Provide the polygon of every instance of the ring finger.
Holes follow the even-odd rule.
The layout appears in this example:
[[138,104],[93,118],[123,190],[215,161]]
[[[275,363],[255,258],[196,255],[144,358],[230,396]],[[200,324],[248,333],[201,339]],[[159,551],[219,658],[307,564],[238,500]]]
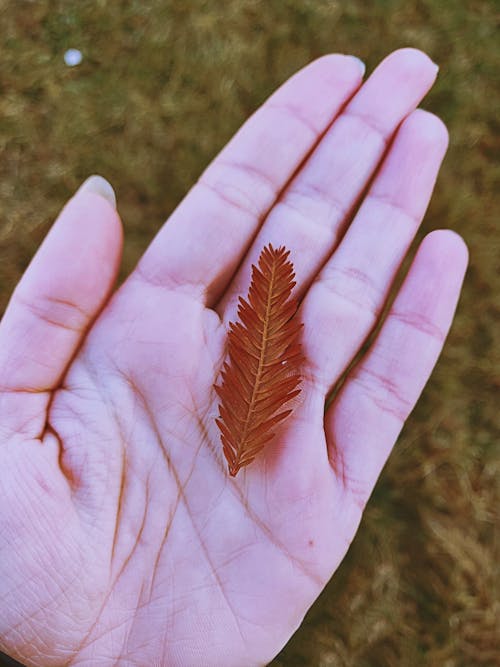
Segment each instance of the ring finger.
[[435,115],[418,109],[406,119],[396,136],[392,149],[337,250],[321,271],[303,302],[301,316],[304,322],[311,324],[306,341],[306,350],[312,376],[326,395],[353,358],[379,318],[391,286],[418,228],[427,207],[442,159],[447,148],[448,136],[445,126]]

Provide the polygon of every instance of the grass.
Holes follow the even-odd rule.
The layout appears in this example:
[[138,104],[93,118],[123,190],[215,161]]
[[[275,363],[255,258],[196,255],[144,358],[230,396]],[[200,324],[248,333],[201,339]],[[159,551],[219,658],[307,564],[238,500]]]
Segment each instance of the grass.
[[[101,173],[114,184],[126,230],[124,273],[129,270],[161,223],[182,197],[210,159],[258,104],[286,77],[313,58],[332,51],[354,53],[367,62],[369,72],[386,53],[405,44],[423,48],[442,67],[438,83],[424,105],[442,117],[450,128],[451,144],[422,233],[441,226],[452,227],[465,237],[471,252],[471,264],[454,326],[442,357],[377,486],[359,532],[344,563],[273,666],[397,667],[403,666],[476,667],[496,664],[495,641],[495,560],[494,508],[499,506],[498,469],[500,362],[499,292],[500,238],[498,233],[499,125],[500,90],[495,84],[500,68],[500,51],[497,44],[499,16],[493,1],[386,0],[341,2],[334,0],[120,0],[15,2],[0,0],[0,202],[0,310],[60,207],[89,173]],[[63,52],[73,46],[84,52],[83,64],[71,70],[63,64]]]

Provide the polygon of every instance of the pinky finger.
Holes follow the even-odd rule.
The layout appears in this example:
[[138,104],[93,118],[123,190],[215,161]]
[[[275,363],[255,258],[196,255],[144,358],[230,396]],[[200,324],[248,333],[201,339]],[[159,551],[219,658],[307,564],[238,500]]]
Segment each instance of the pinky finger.
[[412,410],[428,379],[441,351],[452,321],[467,264],[468,254],[465,244],[459,236],[447,229],[430,233],[422,242],[406,278],[379,333],[367,354],[351,372],[338,396],[326,414],[325,425],[330,459],[344,489],[362,510],[399,434],[404,422]]

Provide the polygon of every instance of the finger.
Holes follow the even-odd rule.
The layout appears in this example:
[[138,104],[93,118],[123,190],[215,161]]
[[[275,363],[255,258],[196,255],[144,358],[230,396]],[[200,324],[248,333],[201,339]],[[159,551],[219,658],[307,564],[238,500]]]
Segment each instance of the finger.
[[275,92],[243,126],[207,169],[155,238],[140,262],[133,276],[167,287],[182,285],[198,294],[208,292],[207,300],[213,299],[234,271],[255,232],[282,189],[344,104],[361,83],[363,71],[357,58],[340,55],[330,55],[319,59],[300,71]]
[[31,405],[36,405],[37,414],[46,406],[49,392],[57,386],[95,316],[103,305],[116,278],[121,254],[122,234],[120,221],[114,206],[110,202],[114,195],[108,183],[100,177],[90,177],[64,208],[36,254],[14,292],[0,325],[0,410],[3,426],[7,420],[22,423],[27,419],[19,405],[31,396]]
[[451,324],[467,263],[467,250],[462,238],[447,229],[430,233],[422,242],[408,274],[377,337],[366,356],[349,374],[339,395],[328,410],[324,420],[330,458],[342,487],[361,510],[364,506],[401,429],[422,391],[436,362]]
[[349,229],[331,259],[327,262],[309,291],[302,305],[301,318],[308,323],[306,349],[311,375],[325,396],[358,351],[378,319],[394,280],[426,210],[448,142],[448,135],[444,124],[434,115],[418,109],[406,119],[399,130],[389,153]]
[[295,265],[299,298],[333,251],[353,209],[379,164],[394,133],[401,122],[419,103],[436,79],[437,67],[424,53],[414,49],[402,49],[391,54],[380,64],[332,125],[304,166],[296,175],[266,220],[241,269],[217,309],[226,319],[232,316],[239,295],[248,283],[252,264],[256,261],[262,247],[270,242],[279,246],[284,245],[290,250]]

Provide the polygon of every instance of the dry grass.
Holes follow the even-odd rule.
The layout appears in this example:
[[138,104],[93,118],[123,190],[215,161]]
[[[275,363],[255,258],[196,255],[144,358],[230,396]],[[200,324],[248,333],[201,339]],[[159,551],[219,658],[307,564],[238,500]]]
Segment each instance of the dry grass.
[[[495,574],[494,509],[499,505],[498,468],[500,361],[499,301],[500,267],[499,207],[495,197],[499,182],[499,89],[500,51],[497,43],[499,18],[494,2],[363,0],[149,0],[11,2],[0,0],[0,198],[3,213],[0,222],[0,310],[60,206],[88,173],[101,172],[115,185],[127,235],[124,271],[130,268],[157,228],[210,159],[245,118],[279,82],[314,57],[332,51],[357,53],[371,68],[390,50],[407,44],[425,49],[441,66],[440,79],[424,106],[441,115],[451,131],[451,145],[423,231],[450,225],[465,237],[471,250],[471,264],[456,321],[443,356],[374,493],[360,531],[345,562],[274,666],[394,667],[407,666],[474,667],[498,664],[495,642]],[[73,70],[63,65],[63,52],[72,45],[82,50],[85,61]]]

